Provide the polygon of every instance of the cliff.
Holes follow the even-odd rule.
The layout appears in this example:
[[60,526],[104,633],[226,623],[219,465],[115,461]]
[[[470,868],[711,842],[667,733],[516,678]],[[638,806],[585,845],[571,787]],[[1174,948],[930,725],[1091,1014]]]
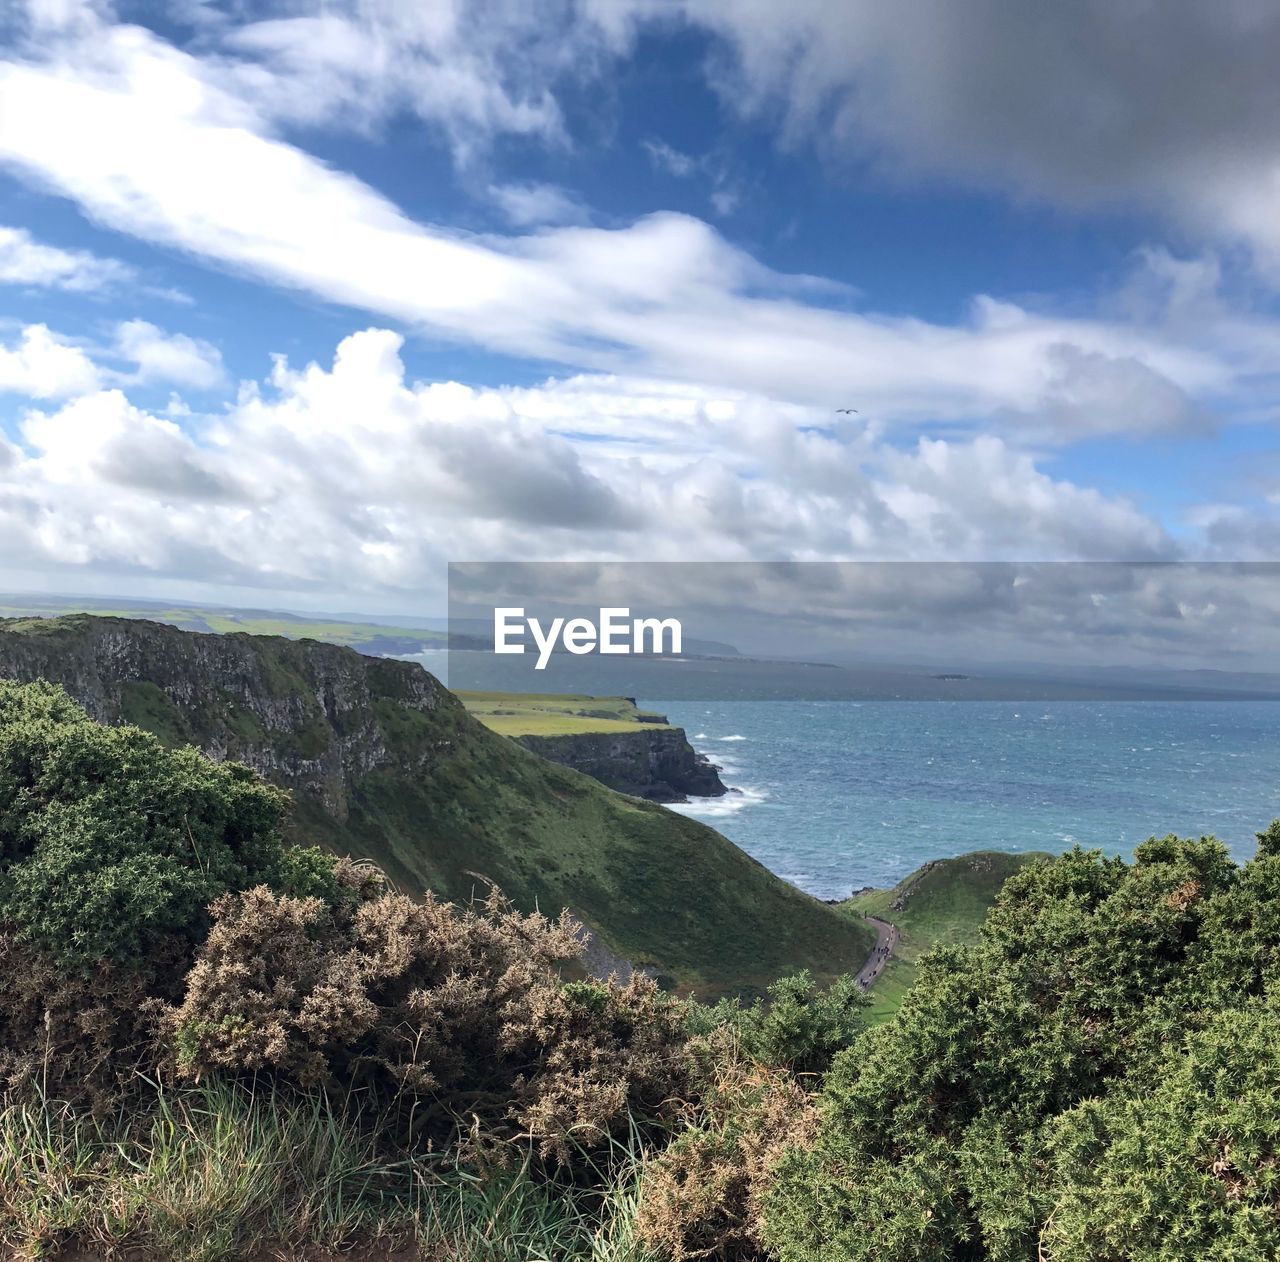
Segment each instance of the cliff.
[[410,893],[427,888],[460,900],[496,884],[522,908],[571,909],[612,953],[706,994],[757,990],[782,973],[808,968],[826,978],[865,958],[869,939],[866,929],[781,881],[712,829],[658,806],[611,792],[586,776],[545,760],[475,721],[456,698],[417,664],[368,657],[339,646],[267,636],[195,634],[153,622],[75,615],[63,618],[0,620],[0,676],[59,682],[101,722],[136,722],[171,744],[192,742],[213,758],[238,758],[295,795],[294,829],[299,838],[374,861]]
[[683,729],[638,723],[633,731],[585,732],[561,735],[521,735],[513,738],[538,755],[588,775],[617,791],[658,802],[685,802],[691,796],[721,796],[728,791],[721,781],[715,764],[692,748]]

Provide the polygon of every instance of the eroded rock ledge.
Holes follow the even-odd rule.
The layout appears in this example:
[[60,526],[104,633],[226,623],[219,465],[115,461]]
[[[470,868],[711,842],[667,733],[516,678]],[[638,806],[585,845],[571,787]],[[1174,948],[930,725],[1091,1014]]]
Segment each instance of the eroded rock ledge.
[[520,735],[512,738],[542,757],[579,771],[620,792],[658,802],[685,802],[691,797],[721,796],[729,791],[719,777],[719,768],[690,744],[683,729],[639,724],[633,732],[590,732],[556,735]]

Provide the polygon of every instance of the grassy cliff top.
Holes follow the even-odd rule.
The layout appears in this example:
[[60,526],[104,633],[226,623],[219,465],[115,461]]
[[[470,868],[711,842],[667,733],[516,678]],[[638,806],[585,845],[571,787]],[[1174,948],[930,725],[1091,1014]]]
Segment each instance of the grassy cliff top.
[[853,917],[868,915],[896,924],[901,936],[894,956],[870,992],[873,1015],[882,1019],[891,1016],[914,980],[918,958],[935,945],[967,945],[976,942],[982,924],[1006,880],[1026,864],[1051,857],[1045,852],[1012,853],[999,851],[980,851],[926,863],[892,888],[870,890],[855,895],[840,904],[840,910]]
[[448,638],[443,631],[334,618],[322,615],[310,616],[274,611],[224,608],[116,600],[71,600],[67,598],[0,595],[0,618],[27,621],[31,619],[56,620],[69,616],[84,615],[152,621],[174,626],[182,630],[223,634],[238,632],[295,639],[306,638],[365,650],[404,653],[445,647]]
[[491,730],[505,736],[541,735],[552,736],[633,730],[639,726],[669,726],[653,721],[662,717],[639,709],[630,698],[561,694],[529,694],[502,692],[459,691],[455,694],[473,716]]

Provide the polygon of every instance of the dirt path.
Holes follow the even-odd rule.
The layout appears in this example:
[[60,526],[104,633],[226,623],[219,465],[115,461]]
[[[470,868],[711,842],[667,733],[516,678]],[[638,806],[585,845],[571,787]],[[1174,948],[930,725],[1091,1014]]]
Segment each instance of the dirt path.
[[865,990],[875,981],[891,957],[899,939],[899,932],[896,926],[889,922],[867,915],[866,921],[875,926],[877,935],[876,945],[871,955],[857,976],[856,980],[859,986]]

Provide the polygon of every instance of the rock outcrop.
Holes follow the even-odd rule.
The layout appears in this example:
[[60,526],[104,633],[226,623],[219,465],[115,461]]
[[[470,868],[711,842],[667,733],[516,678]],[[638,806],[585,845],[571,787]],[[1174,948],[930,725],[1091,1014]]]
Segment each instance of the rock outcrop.
[[543,757],[587,774],[614,790],[652,801],[668,803],[687,801],[689,797],[721,796],[728,791],[719,776],[719,767],[693,748],[682,729],[637,724],[635,731],[588,732],[554,736],[526,735],[514,737],[520,744]]
[[273,782],[319,804],[336,820],[346,819],[353,783],[379,768],[422,773],[427,749],[415,749],[406,764],[403,750],[389,747],[378,714],[381,702],[425,715],[462,707],[435,678],[414,664],[359,655],[346,648],[310,641],[233,634],[221,635],[183,633],[157,622],[73,615],[21,634],[2,634],[10,627],[32,628],[32,620],[0,620],[0,675],[25,681],[42,678],[61,684],[97,721],[133,722],[154,732],[170,744],[191,743],[216,760],[232,758],[245,763]]

